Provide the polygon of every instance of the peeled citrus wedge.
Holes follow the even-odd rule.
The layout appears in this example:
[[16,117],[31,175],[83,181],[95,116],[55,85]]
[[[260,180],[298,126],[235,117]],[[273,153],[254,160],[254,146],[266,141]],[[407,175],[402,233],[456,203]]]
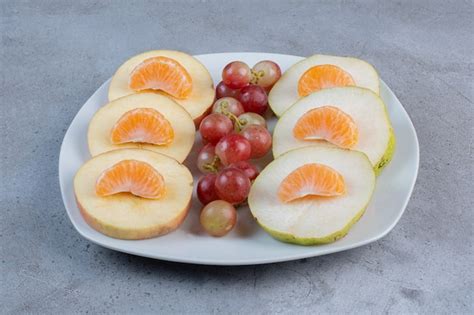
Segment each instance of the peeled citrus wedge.
[[191,200],[193,189],[193,179],[189,170],[174,159],[164,155],[147,150],[139,149],[122,149],[107,152],[94,157],[85,163],[78,171],[74,179],[74,190],[79,209],[86,222],[97,231],[109,236],[122,239],[141,239],[155,237],[169,232],[177,228],[183,221],[187,214]]
[[96,185],[96,192],[98,196],[107,196],[123,192],[129,192],[136,196],[145,198],[158,199],[165,193],[165,184],[162,175],[149,164],[145,162],[134,160],[122,160],[108,169],[104,170],[97,180]]
[[388,164],[393,155],[395,147],[395,139],[391,125],[386,112],[385,105],[379,96],[367,89],[355,87],[343,87],[319,90],[301,99],[288,109],[279,119],[274,129],[273,136],[273,154],[275,158],[293,149],[319,144],[329,146],[336,146],[353,149],[365,153],[373,165],[377,174]]
[[192,78],[183,66],[175,60],[164,56],[159,56],[146,59],[135,67],[130,76],[129,86],[132,90],[139,91],[148,89],[157,90],[161,90],[178,99],[186,99],[191,94],[192,88]]
[[188,113],[178,104],[167,96],[151,93],[141,93],[123,97],[109,103],[98,110],[90,122],[88,132],[88,142],[90,153],[94,156],[112,150],[127,148],[142,148],[164,154],[174,158],[180,162],[184,161],[194,144],[195,132],[194,122]]
[[323,139],[344,148],[350,148],[357,144],[358,138],[358,130],[357,126],[350,116],[336,107],[332,106],[324,106],[310,110],[301,116],[296,123],[293,129],[293,134],[296,139],[305,140]]
[[138,108],[126,112],[117,122],[112,129],[111,136],[112,143],[117,144],[132,142],[136,142],[149,143],[159,145],[165,145],[171,143],[174,137],[174,131],[169,121],[160,113],[156,110],[151,108]]
[[344,178],[335,170],[328,166],[316,163],[309,163],[299,167],[293,171],[281,182],[277,193],[280,200],[285,203],[308,196],[323,196],[328,197],[344,195],[345,189]]
[[321,89],[344,86],[353,86],[362,87],[370,90],[379,95],[379,77],[373,66],[366,62],[357,58],[322,55],[314,55],[296,63],[284,72],[282,76],[273,87],[268,96],[268,101],[271,108],[276,115],[280,116],[293,104],[301,98]]
[[[321,145],[312,146],[293,150],[282,155],[267,165],[253,183],[248,198],[248,203],[252,214],[257,221],[270,235],[279,240],[302,245],[312,245],[332,242],[346,235],[351,227],[363,214],[372,196],[375,186],[375,175],[371,164],[366,155],[360,152]],[[332,197],[314,197],[320,195],[328,194]]]
[[169,50],[154,50],[137,55],[131,58],[121,65],[112,78],[110,83],[108,97],[110,101],[127,95],[139,93],[143,91],[159,94],[164,94],[171,97],[184,108],[191,116],[197,125],[207,113],[215,100],[215,92],[212,79],[208,71],[202,63],[192,56],[182,52]]
[[338,87],[348,86],[355,85],[354,81],[350,74],[339,67],[338,66],[326,64],[327,65],[320,65],[312,67],[305,72],[300,78],[298,82],[298,94],[303,97],[308,95],[313,92],[318,91],[325,88]]

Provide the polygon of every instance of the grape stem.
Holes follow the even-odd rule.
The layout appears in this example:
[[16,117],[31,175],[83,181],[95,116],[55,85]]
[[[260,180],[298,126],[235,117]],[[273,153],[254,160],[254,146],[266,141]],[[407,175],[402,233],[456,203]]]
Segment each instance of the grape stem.
[[213,161],[211,163],[207,163],[203,165],[203,167],[204,169],[209,171],[213,173],[217,173],[218,169],[218,166],[220,162],[220,160],[218,156],[214,156]]
[[250,83],[256,85],[260,79],[261,78],[264,76],[265,72],[263,70],[257,71],[253,71],[255,70],[251,69],[251,78]]
[[238,118],[238,117],[228,110],[229,104],[227,101],[223,101],[221,104],[221,109],[223,114],[229,118],[235,125],[237,130],[235,131],[241,131],[245,124],[246,124],[246,120],[242,120]]

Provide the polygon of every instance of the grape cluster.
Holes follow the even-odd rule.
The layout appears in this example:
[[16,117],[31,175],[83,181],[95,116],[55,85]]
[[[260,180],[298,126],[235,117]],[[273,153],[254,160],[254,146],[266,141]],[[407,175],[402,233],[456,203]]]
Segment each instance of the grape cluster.
[[204,207],[201,212],[200,221],[205,230],[213,236],[222,236],[228,233],[236,223],[236,213],[235,206],[245,202],[250,191],[251,183],[259,174],[259,169],[249,160],[261,158],[266,155],[270,149],[272,144],[271,134],[267,129],[266,121],[263,116],[268,108],[268,100],[267,93],[281,76],[280,67],[272,61],[264,60],[254,65],[252,69],[245,63],[240,61],[234,61],[225,66],[222,73],[222,80],[216,87],[216,100],[212,107],[212,112],[201,121],[199,131],[205,145],[198,154],[197,163],[198,169],[205,175],[200,178],[197,185],[197,195]]

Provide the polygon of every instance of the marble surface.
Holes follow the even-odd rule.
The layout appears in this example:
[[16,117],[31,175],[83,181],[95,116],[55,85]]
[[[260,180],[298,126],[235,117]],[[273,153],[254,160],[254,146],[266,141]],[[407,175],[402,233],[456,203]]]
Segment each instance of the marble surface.
[[[27,1],[10,1],[0,0],[0,107],[1,148],[0,153],[0,313],[278,313],[470,313],[474,313],[473,298],[473,134],[474,6],[472,1],[260,1],[165,1]],[[69,221],[62,203],[58,182],[58,154],[63,135],[74,116],[85,101],[128,56],[153,48],[172,48],[195,54],[234,51],[259,51],[306,55],[317,52],[361,57],[374,64],[381,76],[397,95],[410,115],[418,132],[421,154],[419,177],[406,212],[392,232],[381,240],[364,247],[337,254],[291,262],[259,266],[231,267],[198,266],[163,262],[119,253],[99,247],[81,238]]]

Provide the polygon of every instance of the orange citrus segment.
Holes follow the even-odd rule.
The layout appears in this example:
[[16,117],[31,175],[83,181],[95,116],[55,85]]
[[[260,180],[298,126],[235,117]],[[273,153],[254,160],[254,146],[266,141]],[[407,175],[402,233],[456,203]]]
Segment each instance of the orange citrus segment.
[[345,193],[345,185],[343,176],[330,167],[322,164],[314,163],[303,165],[292,172],[281,182],[277,193],[280,200],[285,203],[308,196],[338,196]]
[[343,111],[333,106],[324,106],[310,110],[298,119],[293,129],[293,134],[296,139],[303,140],[318,140],[323,139],[344,148],[352,148],[358,143],[358,130],[357,126],[351,117]]
[[165,189],[164,179],[160,173],[149,164],[145,162],[134,160],[122,160],[104,171],[97,180],[96,185],[96,194],[99,196],[107,196],[123,192],[128,192],[140,197],[152,199],[157,199],[163,196]]
[[302,97],[306,96],[321,89],[335,87],[352,86],[356,85],[351,75],[339,67],[334,65],[326,64],[322,65],[315,66],[307,70],[300,78],[298,84],[298,94]]
[[112,143],[117,144],[132,142],[136,142],[149,143],[159,145],[165,145],[171,143],[174,138],[174,131],[169,121],[160,113],[156,110],[151,108],[137,108],[124,113],[111,130],[111,139]]
[[135,67],[130,76],[129,82],[129,86],[132,90],[139,91],[148,89],[161,90],[178,99],[185,99],[190,95],[192,88],[192,78],[185,68],[175,60],[167,57],[160,56],[147,59]]

